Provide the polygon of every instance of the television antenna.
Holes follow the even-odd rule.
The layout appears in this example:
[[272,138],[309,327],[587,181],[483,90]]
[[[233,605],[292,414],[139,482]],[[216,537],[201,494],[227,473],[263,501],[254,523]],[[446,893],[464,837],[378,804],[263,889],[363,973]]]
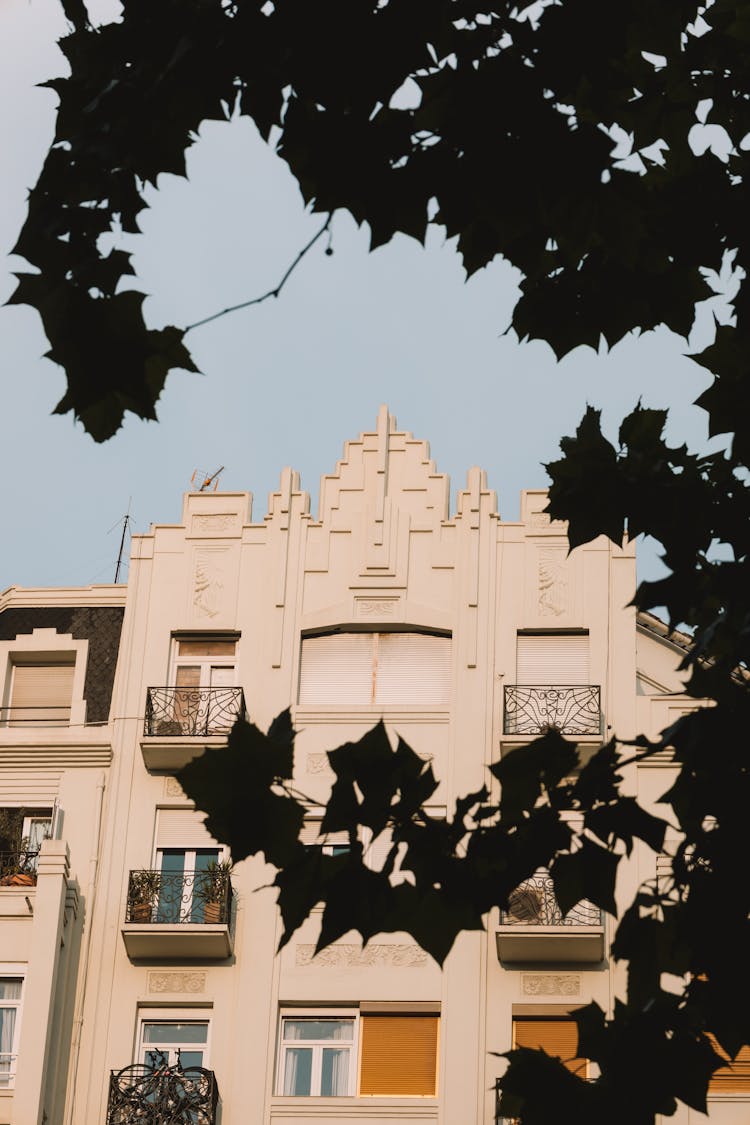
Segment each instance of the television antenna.
[[132,497],[129,498],[127,511],[121,521],[117,521],[110,530],[110,533],[122,521],[122,532],[119,547],[114,580],[115,585],[119,582],[119,576],[122,565],[126,534],[132,519],[130,512]]
[[196,469],[191,478],[191,485],[195,486],[197,480],[202,482],[198,486],[193,488],[193,491],[203,492],[208,490],[213,483],[213,492],[217,491],[218,485],[218,479],[220,475],[224,470],[223,465],[212,474],[206,473],[205,471]]

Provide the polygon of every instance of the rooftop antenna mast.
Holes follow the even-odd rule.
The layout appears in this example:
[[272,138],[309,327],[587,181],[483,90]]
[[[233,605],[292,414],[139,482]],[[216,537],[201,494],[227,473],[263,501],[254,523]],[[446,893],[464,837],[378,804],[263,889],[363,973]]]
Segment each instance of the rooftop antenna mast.
[[213,483],[213,491],[216,492],[218,487],[218,479],[220,475],[224,470],[223,465],[212,474],[208,474],[201,470],[195,470],[191,478],[191,485],[195,485],[196,478],[202,482],[195,490],[199,492],[207,491]]
[[122,521],[122,533],[119,548],[114,580],[115,585],[119,582],[119,577],[122,564],[126,533],[131,520],[130,511],[132,500],[130,496],[127,511]]

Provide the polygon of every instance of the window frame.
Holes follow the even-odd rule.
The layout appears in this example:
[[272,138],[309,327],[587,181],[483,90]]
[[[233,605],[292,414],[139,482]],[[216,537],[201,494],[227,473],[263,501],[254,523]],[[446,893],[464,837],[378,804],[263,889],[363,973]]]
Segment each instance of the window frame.
[[16,1014],[13,1032],[13,1039],[10,1052],[4,1053],[9,1055],[10,1059],[7,1084],[2,1081],[2,1071],[0,1071],[0,1091],[7,1091],[15,1089],[16,1068],[19,1054],[20,1038],[26,987],[26,973],[28,965],[19,963],[0,963],[0,980],[19,980],[21,985],[20,994],[17,1000],[0,1000],[0,1008],[15,1010]]
[[85,683],[89,645],[89,639],[73,639],[71,634],[59,633],[53,628],[35,628],[30,634],[19,634],[13,639],[0,642],[0,728],[22,732],[24,728],[20,725],[15,727],[9,722],[9,710],[11,706],[13,671],[16,664],[44,664],[71,663],[74,668],[69,718],[62,724],[46,728],[61,730],[86,725]]
[[[203,1050],[203,1057],[200,1066],[205,1069],[211,1069],[210,1065],[213,1016],[212,1007],[199,1008],[191,1007],[161,1008],[157,1007],[149,1008],[145,1006],[138,1008],[135,1039],[134,1062],[147,1065],[146,1054],[150,1047],[145,1043],[144,1034],[146,1024],[177,1023],[206,1024],[205,1046]],[[174,1048],[169,1047],[168,1065],[173,1066],[176,1062],[176,1054],[172,1057],[179,1045],[175,1043]]]
[[[323,708],[328,709],[382,712],[389,709],[412,709],[426,711],[449,712],[453,704],[454,688],[453,665],[454,661],[453,632],[447,629],[402,625],[390,628],[382,624],[376,628],[347,625],[302,631],[300,636],[299,653],[297,664],[296,707],[302,710]],[[382,637],[390,637],[396,635],[412,637],[418,636],[434,638],[448,642],[448,657],[447,678],[445,698],[437,702],[416,699],[390,700],[384,701],[378,698],[381,682],[379,674],[380,664],[380,642]],[[302,699],[304,647],[306,642],[334,636],[353,636],[370,638],[369,675],[370,688],[369,699],[355,702],[345,700],[336,702]]]
[[[325,1097],[335,1098],[356,1096],[359,1084],[360,1052],[360,1036],[359,1032],[360,1014],[359,1009],[351,1007],[315,1009],[302,1009],[296,1008],[282,1008],[279,1013],[277,1041],[277,1073],[275,1087],[277,1097],[307,1099]],[[287,1040],[284,1035],[284,1020],[352,1020],[352,1041],[329,1041]],[[348,1074],[347,1093],[342,1095],[323,1095],[319,1093],[322,1075],[322,1052],[325,1042],[338,1043],[348,1048],[350,1057],[350,1065]],[[286,1047],[293,1043],[309,1043],[313,1050],[311,1094],[284,1094],[284,1088],[286,1069]],[[317,1086],[318,1093],[313,1092]]]
[[[238,634],[227,635],[220,632],[204,632],[206,633],[173,634],[171,639],[168,683],[176,687],[182,686],[187,688],[191,685],[177,685],[178,669],[182,667],[199,667],[199,682],[194,689],[202,690],[214,687],[239,687],[237,674],[238,660],[238,646],[240,638]],[[181,656],[179,646],[183,643],[201,643],[210,644],[213,643],[233,643],[234,651],[231,655],[219,656],[212,656],[208,654],[189,655]],[[212,668],[226,668],[234,671],[234,683],[213,685],[211,681]]]

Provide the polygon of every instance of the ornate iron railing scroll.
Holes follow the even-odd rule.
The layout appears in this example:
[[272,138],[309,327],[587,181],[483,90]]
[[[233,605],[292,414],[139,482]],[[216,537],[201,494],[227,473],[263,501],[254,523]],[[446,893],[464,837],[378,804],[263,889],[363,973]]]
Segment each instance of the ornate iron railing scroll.
[[509,910],[500,912],[501,925],[582,926],[600,926],[602,922],[602,913],[599,907],[585,900],[580,901],[568,914],[563,914],[555,897],[553,881],[550,875],[545,872],[537,872],[534,876],[522,883],[509,895]]
[[597,735],[601,733],[600,685],[506,685],[504,691],[504,734],[530,735],[541,734],[552,728],[568,735]]
[[241,687],[219,687],[201,688],[168,686],[148,688],[144,729],[145,736],[172,737],[203,737],[226,734],[230,730],[238,716],[245,714],[244,695]]

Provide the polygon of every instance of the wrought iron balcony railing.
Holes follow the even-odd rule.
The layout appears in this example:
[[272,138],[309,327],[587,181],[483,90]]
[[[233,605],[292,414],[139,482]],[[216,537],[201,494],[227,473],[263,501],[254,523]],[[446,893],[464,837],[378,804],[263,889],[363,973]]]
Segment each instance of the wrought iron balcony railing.
[[155,1052],[155,1065],[133,1064],[118,1071],[112,1071],[110,1077],[106,1125],[217,1125],[218,1089],[213,1071],[200,1067],[182,1067],[178,1061],[176,1065],[169,1066],[161,1052]]
[[200,687],[148,687],[144,728],[145,736],[172,737],[203,737],[226,734],[239,716],[245,714],[244,693],[241,687]]
[[504,691],[504,734],[531,735],[542,734],[551,729],[570,735],[600,735],[602,728],[599,685],[506,685]]
[[230,924],[232,908],[232,886],[228,874],[220,869],[214,869],[177,872],[168,872],[152,870],[135,870],[130,872],[126,913],[126,923],[162,925],[198,924],[209,925]]
[[500,923],[504,926],[514,925],[525,926],[594,926],[598,927],[602,925],[602,912],[597,906],[585,900],[581,901],[568,914],[563,914],[555,897],[553,881],[550,875],[545,872],[538,872],[515,889],[509,897],[509,910],[501,912]]
[[0,852],[0,887],[13,886],[23,886],[36,885],[37,879],[38,849],[15,852]]

